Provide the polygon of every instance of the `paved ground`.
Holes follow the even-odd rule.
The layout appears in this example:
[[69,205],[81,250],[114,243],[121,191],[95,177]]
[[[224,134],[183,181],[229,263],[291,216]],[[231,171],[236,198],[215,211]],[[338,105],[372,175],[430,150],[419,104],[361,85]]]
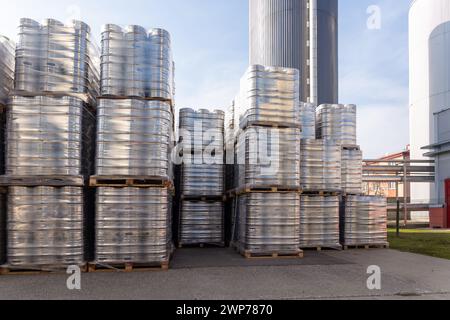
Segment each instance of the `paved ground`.
[[[390,250],[360,250],[340,252],[330,251],[320,253],[307,252],[304,260],[256,261],[247,261],[229,249],[183,249],[176,253],[171,270],[167,272],[117,273],[82,274],[82,290],[77,292],[69,291],[66,287],[66,275],[0,276],[0,299],[187,299],[341,299],[450,299],[450,261]],[[367,267],[371,265],[378,265],[382,271],[382,291],[369,291],[366,286]]]

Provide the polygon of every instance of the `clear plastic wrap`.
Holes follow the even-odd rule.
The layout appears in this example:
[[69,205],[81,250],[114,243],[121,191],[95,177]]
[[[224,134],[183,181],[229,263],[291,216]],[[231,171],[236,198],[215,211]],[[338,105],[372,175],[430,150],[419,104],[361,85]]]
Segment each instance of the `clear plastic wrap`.
[[170,34],[164,29],[152,29],[147,32],[143,27],[131,25],[124,28],[111,24],[103,26],[102,39],[101,68],[101,95],[167,99],[173,101],[175,93],[174,76],[174,65],[172,56],[171,39]]
[[99,101],[98,112],[96,174],[102,176],[113,176],[120,175],[131,176],[136,175],[172,178],[172,164],[171,160],[173,129],[173,116],[170,104],[166,102],[136,100],[138,99],[112,100],[103,99]]
[[336,192],[341,191],[342,187],[341,160],[341,147],[330,141],[302,139],[301,144],[301,175],[301,188],[305,191],[331,191]]
[[339,197],[335,196],[305,196],[307,195],[301,197],[301,205],[300,210],[301,214],[300,221],[300,247],[303,248],[319,247],[332,248],[338,248],[340,245],[339,213],[340,207]]
[[93,173],[94,152],[93,138],[95,134],[95,116],[82,100],[72,97],[53,98],[44,96],[28,97],[12,96],[8,105],[6,137],[7,146],[6,155],[6,175],[26,176],[47,175],[89,175]]
[[387,199],[383,197],[373,196],[347,196],[345,200],[345,209],[341,217],[341,240],[342,244],[348,246],[371,245],[388,245],[387,230]]
[[49,187],[10,187],[8,197],[7,228],[8,245],[7,250],[7,261],[9,266],[14,267],[28,268],[44,266],[80,265],[84,263],[85,248],[84,243],[84,209],[83,189],[75,187],[65,187],[61,188]]
[[357,195],[362,194],[363,190],[363,166],[362,162],[363,160],[363,156],[362,152],[359,148],[355,147],[356,148],[344,148],[342,151],[342,188],[344,193]]
[[249,127],[238,137],[237,150],[237,161],[235,177],[238,187],[273,187],[296,188],[300,188],[300,149],[301,133],[300,129],[281,129],[254,127]]
[[338,104],[334,105],[328,104],[317,107],[317,138],[320,139],[331,140],[340,145],[357,145],[357,107],[354,105],[342,105]]
[[96,230],[95,263],[110,265],[128,263],[157,264],[169,261],[172,248],[172,233],[171,208],[172,198],[170,192],[167,188],[112,188],[102,187],[97,189],[96,210],[96,217],[95,222]]
[[296,193],[253,193],[240,196],[238,200],[237,227],[237,237],[240,250],[253,254],[270,254],[274,253],[287,254],[295,254],[299,252],[300,236],[300,195]]
[[181,205],[180,228],[180,237],[179,241],[181,245],[211,244],[214,245],[224,245],[224,206],[223,202],[193,201],[182,201]]
[[0,105],[6,105],[8,98],[8,96],[12,90],[14,85],[15,56],[15,45],[12,41],[5,37],[0,35]]
[[15,83],[15,89],[16,93],[31,95],[39,95],[45,93],[76,96],[89,103],[94,103],[96,98],[99,94],[99,50],[91,36],[90,27],[81,21],[73,21],[67,25],[52,19],[45,20],[42,24],[30,19],[21,19],[19,29],[19,41],[16,48]]
[[266,67],[259,65],[254,65],[249,67],[241,80],[240,91],[235,102],[235,131],[246,128],[249,124],[262,123],[279,124],[288,127],[295,127],[300,128],[301,123],[300,118],[300,101],[299,82],[300,76],[298,70],[285,68],[273,67]]

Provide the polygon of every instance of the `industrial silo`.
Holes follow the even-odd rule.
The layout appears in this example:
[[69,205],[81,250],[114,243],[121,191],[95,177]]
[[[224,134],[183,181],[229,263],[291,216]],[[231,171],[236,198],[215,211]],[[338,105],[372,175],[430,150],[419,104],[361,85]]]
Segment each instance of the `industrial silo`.
[[337,0],[249,0],[250,22],[250,65],[257,64],[268,66],[295,68],[300,70],[301,101],[312,102],[317,104],[332,103],[338,103],[338,5]]
[[[436,138],[434,114],[450,107],[450,63],[448,59],[450,53],[450,2],[446,0],[414,0],[411,5],[409,16],[410,66],[410,133],[411,159],[423,159],[425,151],[420,148],[436,143]],[[413,184],[411,192],[412,202],[422,202],[435,199],[434,190],[430,184]]]

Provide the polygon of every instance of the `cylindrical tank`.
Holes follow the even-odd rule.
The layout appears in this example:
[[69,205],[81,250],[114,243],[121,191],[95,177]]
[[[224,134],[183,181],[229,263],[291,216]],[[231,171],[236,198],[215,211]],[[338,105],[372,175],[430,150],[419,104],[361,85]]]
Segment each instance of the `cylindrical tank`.
[[300,70],[300,74],[301,100],[305,102],[309,94],[306,80],[309,74],[307,65],[308,53],[307,41],[308,37],[307,26],[308,13],[307,6],[307,1],[303,0],[249,0],[250,24],[250,65],[260,64],[260,65],[292,68]]
[[317,15],[317,100],[312,100],[318,104],[334,104],[338,103],[338,0],[315,0],[317,4],[316,6],[317,10],[316,17]]
[[301,79],[300,84],[302,101],[310,101],[318,104],[338,102],[338,5],[337,0],[249,0],[250,24],[250,64],[294,68],[300,70]]
[[[435,127],[433,114],[447,108],[450,104],[450,64],[448,60],[450,53],[450,35],[447,30],[450,24],[450,2],[446,0],[414,0],[411,5],[409,16],[410,70],[410,133],[411,159],[422,159],[424,151],[420,148],[435,143]],[[413,201],[425,201],[434,197],[431,193],[431,186],[427,184],[416,184],[411,187],[411,196]]]

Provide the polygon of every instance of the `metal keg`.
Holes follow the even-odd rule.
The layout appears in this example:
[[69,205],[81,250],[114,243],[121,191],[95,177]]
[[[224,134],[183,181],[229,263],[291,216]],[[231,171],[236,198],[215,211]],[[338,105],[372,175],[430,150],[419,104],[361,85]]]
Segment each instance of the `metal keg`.
[[358,147],[353,148],[344,148],[342,151],[342,188],[344,193],[357,195],[362,194],[363,190],[363,185],[362,181],[363,171],[362,165],[363,157],[362,152]]
[[170,191],[166,188],[112,188],[102,187],[97,190],[95,227],[96,225],[96,241],[95,262],[100,264],[138,263],[143,263],[147,264],[164,262],[168,261],[171,253],[171,205],[172,201]]
[[302,128],[301,137],[303,139],[316,139],[316,107],[314,104],[301,102],[300,104],[300,108],[301,130]]
[[102,95],[154,98],[173,100],[175,92],[174,83],[174,66],[172,54],[170,34],[166,30],[160,29],[152,29],[148,32],[142,27],[133,25],[122,28],[116,25],[108,24],[103,27],[102,38],[101,73]]
[[289,188],[299,188],[300,184],[300,139],[301,133],[300,129],[280,129],[257,127],[249,127],[238,137],[237,150],[237,174],[239,187],[244,187],[249,185],[254,187],[275,186]]
[[253,193],[240,196],[238,201],[238,229],[239,245],[241,249],[251,253],[260,254],[264,254],[276,252],[289,254],[298,252],[300,240],[300,195],[295,193]]
[[339,197],[335,196],[302,196],[300,210],[301,215],[300,220],[300,247],[303,248],[316,247],[337,248],[340,246],[339,241],[339,210],[340,206]]
[[356,105],[323,104],[317,108],[317,137],[320,139],[331,140],[340,145],[357,145],[356,124]]
[[303,139],[301,142],[301,186],[304,191],[331,191],[336,192],[341,191],[342,186],[341,183],[341,148],[331,141]]
[[268,122],[273,123],[279,123],[286,126],[300,127],[300,110],[299,106],[300,102],[299,82],[300,76],[298,70],[285,68],[273,67],[266,67],[258,65],[254,65],[249,67],[241,80],[239,96],[236,100],[236,116],[235,123],[240,125],[241,130],[246,128],[249,123],[259,122],[260,123]]
[[77,94],[85,99],[85,102],[92,102],[99,94],[98,49],[91,38],[89,26],[79,21],[73,21],[67,25],[52,19],[45,20],[42,24],[30,19],[21,19],[19,30],[19,39],[16,49],[15,82],[15,90],[23,91],[36,95],[42,92],[55,92],[59,94]]
[[343,226],[342,235],[342,239],[345,245],[349,246],[366,245],[385,245],[388,243],[387,236],[387,199],[383,197],[373,196],[347,196],[345,202],[345,210],[341,225]]
[[145,101],[133,99],[119,100],[101,100],[99,104],[98,111],[96,174],[108,176],[115,175],[171,177],[171,160],[170,156],[172,148],[171,140],[173,131],[173,116],[171,107],[169,103],[157,101]]
[[95,115],[89,111],[82,100],[72,97],[57,98],[40,96],[34,97],[28,97],[12,96],[8,108],[6,138],[7,143],[6,162],[6,174],[11,175],[73,175],[87,175],[92,174],[94,152],[92,138],[95,133]]
[[76,187],[64,187],[60,188],[50,187],[10,187],[8,197],[7,228],[8,245],[7,250],[7,261],[9,266],[26,268],[37,266],[80,265],[84,263],[84,240],[83,189]]
[[13,88],[14,82],[15,58],[15,45],[12,41],[5,37],[0,35],[0,105],[6,105],[8,98],[10,93]]
[[209,244],[220,245],[224,245],[224,206],[223,202],[193,201],[182,201],[181,205],[180,222],[180,237],[179,241],[181,245]]

